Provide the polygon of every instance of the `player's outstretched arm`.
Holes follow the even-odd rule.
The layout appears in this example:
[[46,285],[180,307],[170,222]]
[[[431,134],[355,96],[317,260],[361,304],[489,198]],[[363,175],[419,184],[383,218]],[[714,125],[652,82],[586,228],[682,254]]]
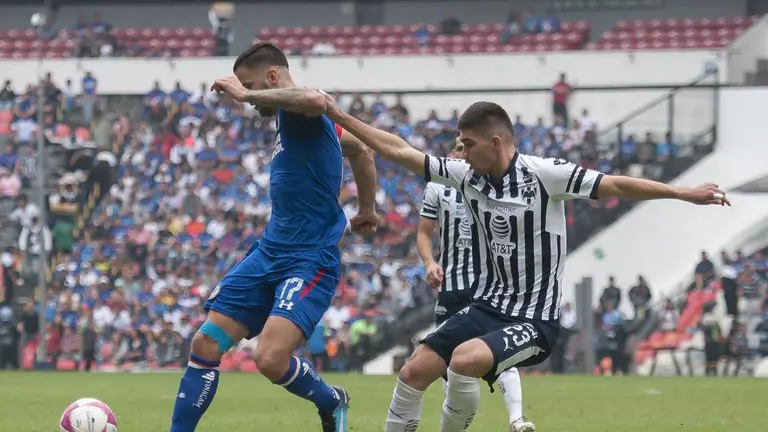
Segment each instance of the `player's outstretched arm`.
[[375,212],[375,198],[377,190],[377,174],[373,155],[372,151],[359,140],[350,133],[342,130],[340,140],[343,157],[348,157],[358,191],[358,205],[360,212]]
[[694,188],[677,187],[650,180],[623,176],[606,176],[601,179],[597,189],[597,198],[612,197],[617,197],[622,199],[635,200],[676,199],[699,205],[731,205],[729,201],[725,196],[725,192],[719,189],[717,184],[705,183]]
[[730,205],[729,200],[725,197],[725,193],[712,183],[705,183],[695,188],[683,188],[645,179],[622,176],[607,175],[597,171],[579,166],[561,159],[527,157],[528,162],[535,170],[552,197],[559,199],[593,199],[611,197],[629,200],[677,199],[700,205]]
[[398,164],[419,175],[424,175],[425,163],[425,154],[412,147],[400,137],[372,127],[342,111],[332,101],[329,96],[325,96],[328,101],[326,115],[348,132],[355,136],[365,145],[388,160]]

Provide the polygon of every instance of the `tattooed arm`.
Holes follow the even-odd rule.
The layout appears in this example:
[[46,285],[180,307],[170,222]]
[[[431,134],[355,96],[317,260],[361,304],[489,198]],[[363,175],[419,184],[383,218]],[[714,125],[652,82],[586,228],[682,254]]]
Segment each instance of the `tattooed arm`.
[[311,117],[319,116],[325,113],[326,107],[326,100],[323,94],[315,89],[303,87],[292,87],[288,88],[263,90],[247,90],[244,101],[258,107],[265,107],[279,109],[305,115]]

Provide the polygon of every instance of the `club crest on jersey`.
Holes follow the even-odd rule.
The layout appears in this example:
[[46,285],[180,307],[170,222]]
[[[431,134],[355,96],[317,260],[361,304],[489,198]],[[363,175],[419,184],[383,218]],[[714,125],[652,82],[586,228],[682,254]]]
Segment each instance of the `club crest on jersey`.
[[537,186],[534,184],[529,184],[521,189],[520,195],[524,202],[530,207],[535,203],[538,193]]
[[277,133],[276,138],[275,145],[272,154],[272,159],[274,160],[277,155],[284,150],[281,141],[281,137],[280,133]]
[[516,243],[509,241],[512,231],[508,221],[504,216],[496,215],[491,219],[490,226],[490,230],[492,234],[491,245],[491,249],[495,254],[504,255],[511,255],[516,248]]

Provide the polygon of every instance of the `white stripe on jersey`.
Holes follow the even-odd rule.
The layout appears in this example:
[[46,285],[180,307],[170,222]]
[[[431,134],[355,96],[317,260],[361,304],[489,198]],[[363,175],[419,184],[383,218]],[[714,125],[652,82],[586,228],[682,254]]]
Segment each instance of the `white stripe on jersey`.
[[443,283],[440,288],[441,293],[461,291],[472,288],[475,279],[472,264],[472,245],[470,221],[466,211],[465,201],[459,191],[450,187],[435,183],[428,183],[425,188],[422,203],[421,217],[439,221],[440,243],[438,262],[444,273]]
[[576,198],[595,198],[603,174],[559,159],[545,159],[516,153],[500,186],[494,186],[487,176],[477,177],[468,164],[461,160],[425,156],[425,181],[440,183],[460,190],[475,222],[472,226],[473,259],[480,271],[477,275],[478,286],[474,300],[485,302],[503,314],[545,321],[558,321],[562,290],[562,278],[566,255],[566,223],[564,200]]

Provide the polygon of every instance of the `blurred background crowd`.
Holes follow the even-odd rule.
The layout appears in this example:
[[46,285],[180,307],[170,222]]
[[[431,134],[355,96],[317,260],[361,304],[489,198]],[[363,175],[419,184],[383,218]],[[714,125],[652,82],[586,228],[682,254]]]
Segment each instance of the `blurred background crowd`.
[[[0,367],[25,367],[48,360],[54,369],[176,368],[185,363],[190,339],[204,319],[203,304],[224,273],[258,240],[270,216],[269,177],[275,122],[234,101],[208,92],[205,82],[198,88],[165,88],[147,81],[147,93],[139,97],[102,98],[98,77],[84,70],[79,83],[48,75],[38,88],[6,81],[0,93],[0,235],[2,274],[0,282]],[[333,303],[304,350],[323,370],[361,370],[365,362],[392,348],[410,343],[409,336],[431,324],[435,295],[424,281],[423,269],[414,249],[423,181],[377,157],[379,229],[374,237],[346,236],[342,243],[344,275]],[[642,277],[628,290],[609,282],[595,311],[597,370],[629,373],[635,364],[666,349],[675,349],[695,332],[720,347],[718,356],[743,362],[753,355],[768,355],[768,300],[765,289],[768,261],[761,255],[727,257],[715,266],[704,253],[687,297],[660,304]],[[574,89],[565,71],[552,79],[552,114],[538,118],[514,117],[514,127],[521,153],[564,158],[601,171],[669,181],[712,149],[657,128],[641,134],[598,135],[602,120],[591,115],[590,108],[568,103]],[[158,29],[115,28],[101,16],[79,16],[74,28],[60,27],[53,18],[34,31],[5,31],[0,44],[0,53],[14,57],[31,56],[44,44],[46,57],[197,55],[227,54],[232,41],[231,10],[219,3],[208,11],[212,29],[177,29],[166,34]],[[465,25],[454,15],[435,25],[408,27],[401,36],[412,38],[415,46],[438,52],[449,44],[474,49],[454,37],[483,34],[482,42],[528,50],[557,50],[585,48],[588,25],[561,22],[554,10],[511,12],[504,23],[483,27]],[[336,94],[337,101],[349,113],[377,127],[398,134],[416,148],[441,156],[453,147],[459,111],[444,119],[433,112],[424,119],[410,114],[404,94],[388,99],[379,94]],[[568,203],[569,249],[574,249],[631,208],[632,204],[603,200]],[[264,29],[256,37],[281,39],[286,49],[309,55],[341,54],[355,50],[332,32],[302,40],[303,30]],[[570,304],[564,305],[562,325],[566,330],[548,369],[563,373],[581,360],[569,343],[577,318]],[[248,347],[254,342],[244,342],[224,358],[222,369],[254,370]],[[340,201],[349,218],[356,213],[356,187],[347,168]],[[707,318],[721,292],[734,325],[724,330]],[[745,19],[708,20],[727,30],[719,43],[745,29],[752,21]],[[34,194],[42,157],[45,161],[48,196],[41,200]],[[41,310],[34,299],[39,277],[47,284],[45,308]],[[48,359],[35,358],[43,323]],[[597,49],[614,39],[605,34],[586,48]],[[44,143],[41,154],[36,144],[41,136]]]

